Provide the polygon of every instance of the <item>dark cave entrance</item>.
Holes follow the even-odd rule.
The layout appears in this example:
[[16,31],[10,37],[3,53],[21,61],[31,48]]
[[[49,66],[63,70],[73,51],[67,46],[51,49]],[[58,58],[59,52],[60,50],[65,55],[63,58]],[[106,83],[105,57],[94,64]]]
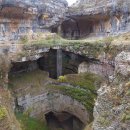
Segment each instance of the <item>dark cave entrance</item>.
[[37,62],[40,69],[45,71],[49,72],[49,76],[54,79],[59,77],[60,76],[68,74],[77,74],[78,72],[78,70],[79,64],[83,62],[84,61],[89,62],[92,60],[88,58],[87,57],[72,53],[73,52],[68,52],[60,49],[58,50],[51,49],[51,50],[42,57],[40,59],[39,58]]
[[73,115],[66,112],[59,112],[61,113],[57,112],[59,113],[54,112],[50,112],[46,114],[45,113],[45,118],[47,122],[47,124],[50,129],[51,130],[83,130],[84,126],[84,125],[78,118]]
[[80,16],[76,16],[70,17],[62,23],[61,28],[61,35],[63,38],[70,39],[76,39],[92,37],[100,37],[109,35],[110,31],[110,29],[112,25],[108,22],[110,18],[109,16],[104,16],[103,14],[101,15],[94,15],[94,17],[92,16],[84,16],[86,15]]
[[12,67],[9,74],[21,73],[28,72],[38,69],[45,71],[49,73],[49,77],[55,79],[56,79],[60,76],[68,74],[77,74],[78,72],[78,68],[80,64],[81,63],[85,61],[86,62],[94,62],[94,59],[89,59],[88,57],[79,55],[74,53],[65,51],[60,49],[56,50],[54,49],[50,49],[50,51],[43,54],[43,56],[37,60],[32,61],[18,62],[14,62],[12,63]]

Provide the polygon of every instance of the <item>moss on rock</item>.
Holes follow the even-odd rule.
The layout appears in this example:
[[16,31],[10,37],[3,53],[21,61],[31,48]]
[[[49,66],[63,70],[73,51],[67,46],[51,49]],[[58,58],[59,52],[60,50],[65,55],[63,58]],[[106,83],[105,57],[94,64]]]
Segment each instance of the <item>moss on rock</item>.
[[[86,73],[82,74],[75,74],[63,76],[65,77],[64,80],[60,80],[59,84],[51,84],[47,86],[47,88],[52,90],[55,91],[59,91],[65,95],[67,95],[78,101],[82,103],[90,113],[91,115],[92,113],[95,101],[94,98],[95,100],[97,95],[96,92],[96,86],[98,86],[100,84],[101,78],[100,79],[97,75],[89,73]],[[71,86],[63,85],[60,83],[68,83],[73,86]]]

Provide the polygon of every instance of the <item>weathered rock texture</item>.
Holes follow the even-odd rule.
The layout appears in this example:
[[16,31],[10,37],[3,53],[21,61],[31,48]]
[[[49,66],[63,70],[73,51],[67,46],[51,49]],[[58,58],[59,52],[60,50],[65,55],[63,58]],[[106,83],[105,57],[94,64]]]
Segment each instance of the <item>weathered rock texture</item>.
[[109,84],[102,85],[100,89],[98,91],[98,97],[95,105],[94,112],[94,122],[93,126],[94,130],[123,130],[121,129],[129,130],[130,128],[130,118],[129,120],[130,112],[130,100],[129,102],[130,91],[129,74],[129,66],[130,68],[129,61],[129,52],[127,52],[123,51],[115,57],[115,73],[113,81],[108,85]]
[[82,104],[68,96],[62,95],[63,94],[53,93],[42,93],[44,94],[33,96],[29,95],[31,94],[25,95],[22,97],[18,97],[18,105],[23,107],[24,109],[24,111],[28,111],[30,108],[30,115],[33,117],[38,118],[45,119],[45,114],[49,113],[50,112],[60,113],[61,112],[66,112],[71,114],[75,116],[79,119],[80,119],[85,125],[87,121],[88,123],[89,118],[89,114],[87,112],[85,108]]
[[114,69],[111,65],[102,63],[88,63],[84,62],[80,64],[78,68],[78,73],[82,73],[89,72],[97,74],[104,77],[108,77],[113,75],[114,73]]
[[1,0],[0,3],[1,8],[0,21],[0,41],[6,41],[17,40],[27,35],[27,34],[31,36],[32,38],[34,33],[42,32],[53,29],[52,28],[52,26],[57,26],[62,19],[67,6],[67,2],[64,0],[47,0],[49,1],[43,0]]
[[116,69],[116,73],[118,73],[122,74],[122,76],[124,76],[128,77],[130,74],[130,52],[126,52],[124,51],[122,52],[116,56],[115,61],[116,65],[114,66],[116,66],[115,71]]
[[121,129],[129,130],[130,126],[130,122],[129,117],[130,112],[129,91],[129,86],[121,84],[120,85],[114,86],[102,86],[98,91],[98,97],[95,105],[94,112],[94,122],[93,126],[94,130],[123,130]]
[[79,3],[69,8],[69,9],[66,15],[67,18],[66,19],[62,24],[61,29],[62,27],[62,33],[63,37],[68,38],[72,38],[72,39],[85,37],[98,36],[103,36],[116,35],[120,33],[126,32],[130,30],[129,14],[130,10],[129,6],[130,4],[129,0],[99,0],[95,1],[83,0],[84,1],[80,0]]
[[[31,116],[43,118],[46,113],[53,111],[60,112],[65,111],[74,115],[78,118],[85,124],[87,124],[89,120],[89,115],[84,104],[80,102],[79,97],[86,94],[86,92],[91,92],[78,86],[74,86],[70,84],[60,84],[52,86],[52,81],[48,80],[48,78],[42,79],[39,70],[37,75],[33,74],[33,78],[27,77],[21,72],[26,71],[31,71],[38,69],[37,61],[42,58],[52,49],[56,50],[60,49],[66,53],[72,53],[73,55],[67,55],[72,58],[76,55],[85,57],[90,60],[90,64],[86,63],[81,64],[74,62],[79,65],[79,72],[92,72],[102,76],[107,77],[108,83],[110,84],[101,87],[98,92],[98,96],[94,110],[94,122],[93,126],[94,130],[129,130],[130,108],[129,98],[130,94],[129,80],[125,78],[129,75],[130,70],[129,61],[130,53],[129,55],[130,45],[117,45],[97,44],[84,42],[82,45],[76,41],[72,44],[63,45],[59,46],[54,44],[47,47],[43,44],[31,45],[20,45],[16,44],[10,45],[1,45],[0,54],[7,56],[1,59],[3,59],[1,68],[3,76],[0,77],[5,85],[2,87],[7,87],[8,81],[8,71],[10,71],[10,67],[4,65],[5,61],[12,61],[7,64],[10,65],[14,65],[13,72],[18,70],[22,71],[17,75],[28,79],[18,83],[16,79],[16,89],[13,91],[16,99],[16,107],[20,110],[29,112]],[[49,31],[56,32],[61,31],[63,37],[75,39],[92,36],[103,36],[116,35],[125,32],[130,31],[130,4],[128,0],[123,1],[121,0],[97,0],[93,1],[87,0],[82,1],[70,8],[66,14],[66,19],[58,29],[57,26],[62,20],[67,5],[65,1],[55,0],[28,0],[24,1],[20,0],[1,0],[0,3],[1,7],[0,22],[0,41],[16,41],[22,38],[25,42],[27,35],[33,39],[35,37],[35,33],[39,33]],[[71,97],[75,92],[69,94],[69,96],[62,92],[69,89],[77,91],[76,96],[77,99]],[[49,84],[53,89],[46,89],[42,86]],[[55,88],[61,86],[60,90]],[[123,76],[120,80],[120,73]],[[2,70],[4,66],[6,70]],[[89,98],[81,98],[85,100]],[[13,129],[17,129],[14,125]],[[84,62],[84,58],[83,60],[79,62]],[[115,68],[115,74],[113,73]],[[109,81],[110,77],[112,81]],[[24,83],[20,87],[21,83]],[[127,52],[122,52],[124,50]],[[38,78],[38,80],[34,79]]]

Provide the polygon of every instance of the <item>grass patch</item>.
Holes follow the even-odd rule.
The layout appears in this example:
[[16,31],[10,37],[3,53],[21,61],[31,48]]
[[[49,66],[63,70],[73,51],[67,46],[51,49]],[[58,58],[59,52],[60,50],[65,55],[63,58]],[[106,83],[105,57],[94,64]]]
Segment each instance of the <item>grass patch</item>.
[[65,76],[65,82],[67,82],[73,85],[74,86],[80,86],[78,87],[83,88],[87,90],[94,91],[96,90],[96,87],[99,87],[101,82],[101,77],[98,76],[94,74],[90,73],[83,73],[79,74],[70,74]]
[[49,130],[46,125],[42,122],[36,119],[26,116],[21,113],[16,113],[16,116],[21,125],[22,129],[23,130]]
[[95,97],[96,99],[96,94],[93,94],[89,91],[85,91],[79,88],[73,88],[65,86],[55,85],[49,85],[48,88],[50,88],[56,91],[59,91],[65,95],[69,96],[78,101],[82,103],[90,113],[93,111],[93,107],[95,102],[94,101]]
[[10,90],[14,91],[17,90],[21,91],[21,93],[17,93],[20,97],[20,95],[24,95],[30,93],[34,95],[38,94],[40,92],[42,87],[44,87],[44,83],[46,83],[47,82],[49,78],[48,73],[40,70],[36,70],[29,72],[25,72],[13,75],[10,75],[9,78],[9,85],[8,85]]
[[9,77],[10,82],[9,86],[11,87],[15,87],[19,86],[19,88],[20,88],[25,85],[26,86],[28,84],[30,84],[37,87],[42,85],[43,81],[47,79],[48,75],[47,72],[46,72],[39,70],[33,70],[35,71],[28,72],[24,72],[19,74],[11,75]]

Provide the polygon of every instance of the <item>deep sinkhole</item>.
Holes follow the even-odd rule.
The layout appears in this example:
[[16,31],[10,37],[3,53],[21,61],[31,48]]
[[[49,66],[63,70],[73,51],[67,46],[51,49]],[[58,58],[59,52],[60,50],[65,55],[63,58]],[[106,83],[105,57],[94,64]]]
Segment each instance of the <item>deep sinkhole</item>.
[[[85,56],[84,56],[70,52],[65,51],[61,49],[56,50],[54,49],[50,49],[50,51],[42,54],[44,55],[40,58],[34,61],[17,62],[13,62],[12,65],[9,75],[13,75],[19,73],[17,74],[28,72],[39,69],[45,71],[49,73],[49,77],[55,79],[57,79],[59,76],[69,74],[77,74],[78,72],[78,68],[81,63],[85,61],[86,62],[96,62],[96,60],[95,59],[91,59]],[[80,119],[79,119],[70,113],[64,112],[50,112],[44,115],[47,123],[47,126],[52,130],[82,130],[84,126],[84,123],[81,122]]]
[[54,112],[50,112],[45,115],[48,127],[51,129],[49,130],[56,130],[60,129],[67,130],[79,130],[83,129],[84,125],[78,118],[73,115],[70,114],[66,112],[60,112],[58,113]]

